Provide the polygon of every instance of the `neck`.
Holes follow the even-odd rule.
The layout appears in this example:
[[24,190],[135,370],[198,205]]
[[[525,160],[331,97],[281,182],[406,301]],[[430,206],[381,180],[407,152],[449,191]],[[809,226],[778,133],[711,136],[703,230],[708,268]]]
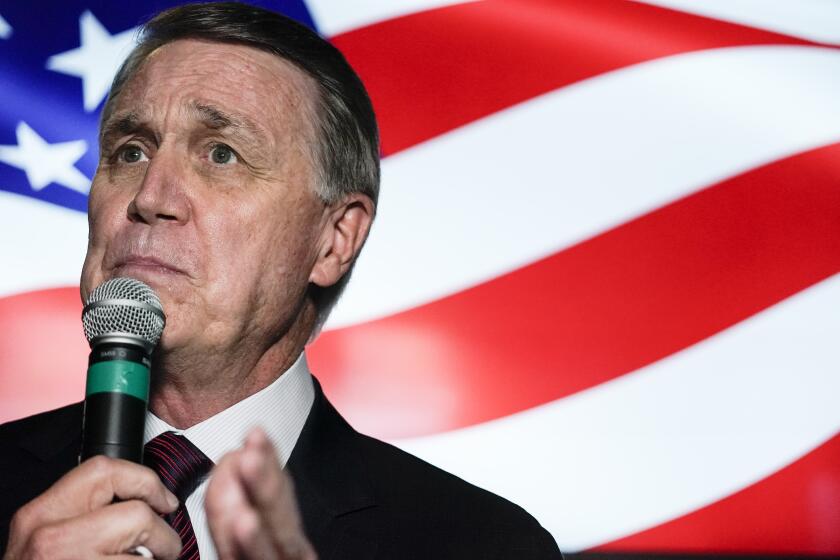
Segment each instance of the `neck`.
[[282,336],[261,347],[245,344],[236,344],[236,349],[226,352],[179,351],[157,355],[154,360],[149,408],[157,416],[175,428],[186,429],[207,419],[267,387],[294,364],[306,345],[314,320],[314,312],[304,311]]

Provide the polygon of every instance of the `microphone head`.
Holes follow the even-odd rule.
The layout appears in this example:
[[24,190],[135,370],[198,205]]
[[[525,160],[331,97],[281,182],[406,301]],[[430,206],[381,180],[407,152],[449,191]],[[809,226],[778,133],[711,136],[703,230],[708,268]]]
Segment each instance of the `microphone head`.
[[159,297],[147,284],[132,278],[114,278],[101,284],[91,292],[82,313],[82,319],[85,335],[91,347],[100,342],[123,342],[143,346],[149,354],[158,342],[165,325],[165,317]]

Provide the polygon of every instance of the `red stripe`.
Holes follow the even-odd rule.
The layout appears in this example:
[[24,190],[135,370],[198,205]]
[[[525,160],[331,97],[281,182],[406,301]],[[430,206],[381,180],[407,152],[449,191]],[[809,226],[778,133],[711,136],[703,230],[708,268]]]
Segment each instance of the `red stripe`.
[[[83,334],[80,318],[82,310],[78,287],[37,291],[0,298],[0,363],[0,423],[84,399],[85,377],[89,348]],[[45,351],[44,341],[48,341],[49,351]]]
[[157,457],[162,461],[165,461],[169,466],[171,468],[166,470],[177,470],[177,465],[172,457],[163,449],[159,441],[154,441],[154,440],[145,446],[145,450],[150,453]]
[[164,475],[175,484],[177,484],[172,477],[177,476],[177,471],[175,465],[169,457],[162,451],[153,447],[147,447],[145,452],[157,459],[156,461],[147,461],[147,466],[152,467],[157,472]]
[[165,432],[154,438],[146,445],[147,465],[154,469],[163,478],[169,489],[178,495],[188,495],[200,481],[201,477],[212,467],[212,462],[192,445],[185,437],[169,432]]
[[164,447],[170,451],[173,457],[177,462],[176,466],[178,475],[180,480],[185,480],[191,478],[197,471],[197,467],[203,461],[202,457],[195,455],[186,443],[186,439],[171,433],[164,433],[162,438],[159,443]]
[[187,465],[185,460],[178,448],[178,447],[163,439],[159,439],[156,444],[170,452],[169,454],[165,453],[161,448],[161,455],[171,467],[170,472],[179,479],[183,479],[186,473]]
[[840,143],[767,165],[694,194],[534,264],[455,295],[406,312],[369,323],[324,333],[310,349],[310,364],[330,397],[361,431],[388,437],[421,435],[479,423],[555,400],[647,365],[706,338],[840,271]]
[[425,11],[337,35],[332,42],[341,49],[364,81],[373,100],[381,130],[383,154],[389,155],[483,117],[558,88],[607,72],[645,61],[681,53],[711,48],[765,44],[812,44],[787,36],[625,0],[485,0]]
[[[574,393],[652,362],[704,338],[838,271],[838,223],[838,146],[830,146],[758,169],[699,193],[516,272],[445,299],[380,321],[325,333],[310,350],[310,362],[336,404],[360,429],[383,437],[426,434],[484,421]],[[66,288],[0,298],[0,348],[5,372],[28,372],[24,375],[0,375],[3,419],[12,419],[82,398],[87,349],[80,335],[78,289]],[[42,339],[49,339],[56,352],[38,352]]]
[[161,468],[157,465],[150,464],[146,465],[154,470],[158,475],[164,479],[163,481],[169,491],[174,493],[178,486],[178,482],[176,480],[168,470]]
[[166,449],[172,453],[173,458],[176,458],[183,462],[184,461],[182,447],[177,439],[169,437],[168,433],[163,433],[156,441],[157,445]]
[[184,459],[187,465],[193,473],[197,473],[202,466],[208,459],[204,454],[196,450],[186,438],[179,438],[183,452]]
[[837,462],[840,455],[840,434],[797,461],[759,482],[716,503],[643,532],[600,546],[596,550],[609,552],[622,551],[628,552],[657,550],[684,553],[820,554],[828,555],[837,554],[840,549],[840,478],[837,474]]
[[161,460],[158,462],[164,462],[169,468],[165,468],[162,464],[158,468],[159,472],[165,472],[177,478],[180,478],[181,472],[179,466],[172,457],[168,456],[168,454],[158,447],[154,445],[148,445],[145,450]]
[[186,507],[182,505],[178,510],[175,517],[172,521],[172,526],[174,527],[179,525],[183,521],[184,515],[186,512]]

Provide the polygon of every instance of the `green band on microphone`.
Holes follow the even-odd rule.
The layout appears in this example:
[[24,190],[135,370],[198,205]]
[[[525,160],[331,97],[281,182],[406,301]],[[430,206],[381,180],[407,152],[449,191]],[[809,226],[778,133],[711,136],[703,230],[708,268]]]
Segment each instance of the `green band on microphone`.
[[140,399],[144,402],[148,402],[149,390],[149,369],[143,365],[131,361],[113,360],[92,364],[88,369],[86,391],[86,395],[108,392],[124,393]]

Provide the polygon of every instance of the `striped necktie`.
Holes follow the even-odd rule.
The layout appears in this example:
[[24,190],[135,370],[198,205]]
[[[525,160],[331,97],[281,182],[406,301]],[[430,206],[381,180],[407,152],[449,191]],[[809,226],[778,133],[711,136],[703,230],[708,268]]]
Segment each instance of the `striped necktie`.
[[157,472],[165,486],[178,498],[180,503],[176,511],[166,516],[166,520],[176,531],[182,539],[183,547],[177,560],[199,560],[199,553],[194,531],[185,504],[186,499],[202,482],[213,466],[213,462],[186,438],[173,432],[164,432],[146,444],[144,452],[144,464]]

